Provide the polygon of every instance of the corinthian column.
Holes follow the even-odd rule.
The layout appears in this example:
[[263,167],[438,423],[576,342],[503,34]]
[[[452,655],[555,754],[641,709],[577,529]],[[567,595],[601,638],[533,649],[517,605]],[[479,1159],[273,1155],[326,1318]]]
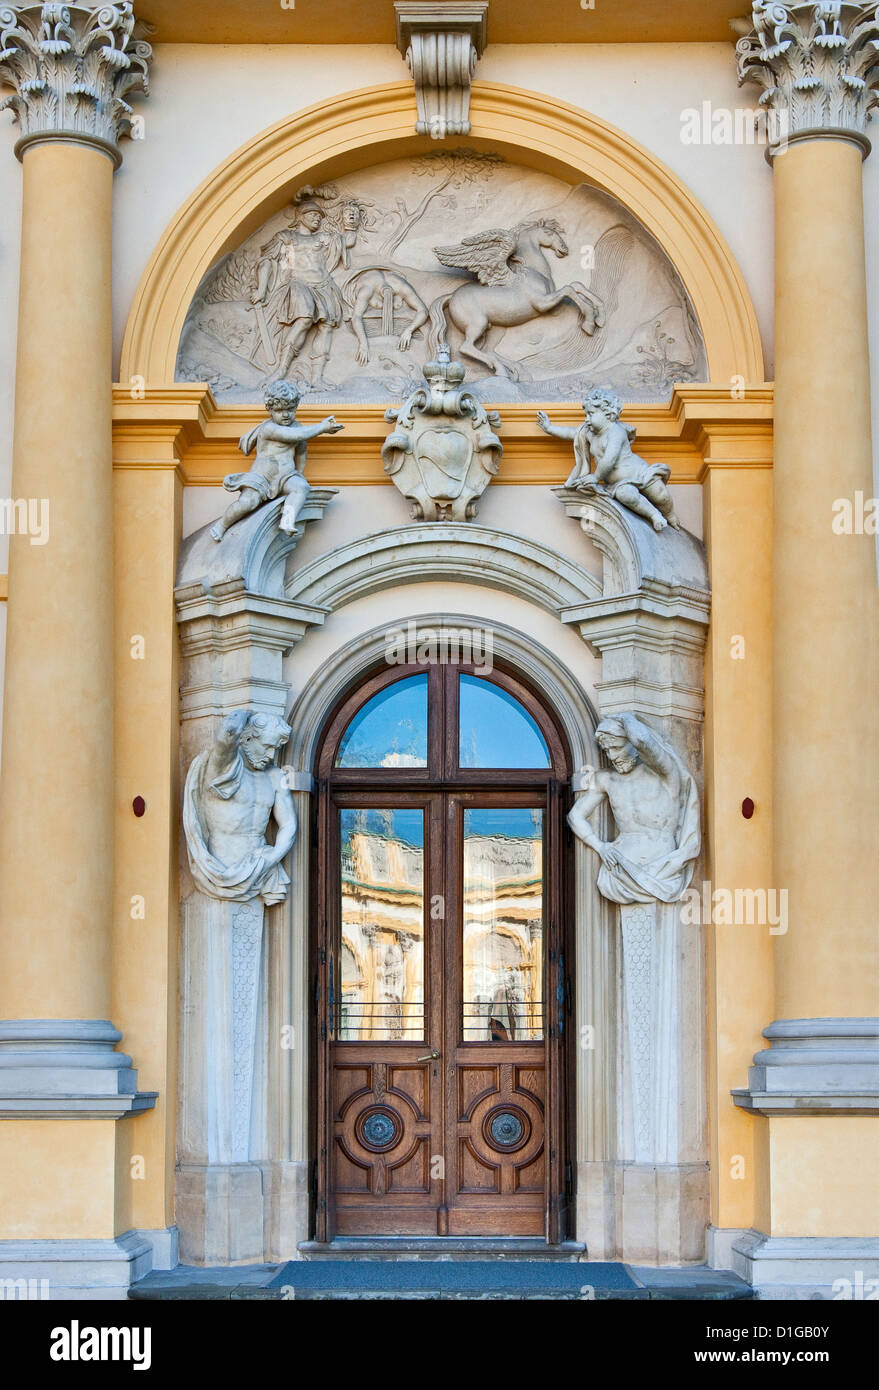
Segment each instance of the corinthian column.
[[[778,142],[770,150],[775,186],[776,364],[773,567],[774,641],[774,886],[789,893],[788,932],[776,937],[776,1020],[764,1032],[771,1045],[756,1056],[747,1091],[736,1095],[739,1104],[773,1118],[763,1231],[817,1241],[803,1267],[803,1283],[831,1283],[820,1241],[845,1234],[878,1235],[864,1183],[864,1148],[877,1152],[879,1099],[879,857],[876,852],[879,773],[879,610],[874,537],[845,529],[845,517],[873,493],[862,164],[871,147],[865,130],[879,79],[879,5],[836,3],[757,4],[737,46],[740,82],[762,86],[761,104],[775,114]],[[772,1264],[771,1249],[752,1267],[763,1280]]]
[[[113,1181],[103,1123],[142,1105],[130,1059],[114,1050],[120,1036],[109,1021],[113,819],[113,656],[111,464],[111,205],[113,172],[120,162],[118,140],[131,126],[127,93],[146,84],[150,47],[139,40],[130,3],[100,7],[53,4],[0,7],[0,81],[14,91],[7,101],[21,129],[15,151],[23,166],[22,232],[12,494],[38,502],[48,527],[43,545],[22,533],[11,539],[0,822],[0,1073],[0,1115],[39,1118],[37,1127],[0,1124],[0,1145],[16,1151],[20,1189],[5,1208],[18,1207],[14,1225],[0,1235],[113,1237]],[[62,1114],[95,1118],[79,1148],[95,1190],[88,1221],[63,1209],[66,1179],[52,1167],[66,1146],[51,1131]],[[56,1188],[54,1214],[45,1195]]]

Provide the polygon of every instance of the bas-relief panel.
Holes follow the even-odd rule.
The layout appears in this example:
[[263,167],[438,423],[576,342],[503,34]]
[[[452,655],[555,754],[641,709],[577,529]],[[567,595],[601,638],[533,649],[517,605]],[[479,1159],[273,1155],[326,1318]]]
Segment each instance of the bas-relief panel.
[[444,342],[467,367],[468,386],[477,398],[496,403],[576,399],[595,383],[611,387],[628,400],[665,400],[673,382],[707,378],[704,345],[692,307],[677,273],[652,237],[617,201],[585,184],[575,186],[474,150],[451,150],[378,165],[321,186],[299,188],[291,203],[206,273],[192,304],[181,336],[177,380],[208,380],[220,401],[257,403],[266,381],[286,375],[313,402],[392,402],[422,383],[422,368]]

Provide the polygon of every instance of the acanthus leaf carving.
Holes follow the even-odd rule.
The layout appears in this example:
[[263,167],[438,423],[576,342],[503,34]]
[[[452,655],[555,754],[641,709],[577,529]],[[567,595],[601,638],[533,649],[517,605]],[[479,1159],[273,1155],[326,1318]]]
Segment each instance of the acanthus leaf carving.
[[739,84],[753,83],[763,88],[759,103],[776,118],[776,130],[770,133],[775,146],[792,137],[829,130],[847,133],[869,150],[865,132],[871,109],[879,103],[879,5],[858,3],[853,0],[796,0],[792,3],[778,3],[774,0],[754,0],[750,26],[747,20],[732,25],[741,36],[736,46]]
[[118,139],[131,133],[133,110],[126,97],[137,88],[148,95],[152,47],[142,39],[151,27],[136,19],[130,0],[98,7],[52,3],[18,7],[0,6],[0,82],[15,89],[0,105],[0,109],[10,109],[23,131],[15,149],[18,154],[33,140],[48,136],[84,140],[100,145],[119,163]]

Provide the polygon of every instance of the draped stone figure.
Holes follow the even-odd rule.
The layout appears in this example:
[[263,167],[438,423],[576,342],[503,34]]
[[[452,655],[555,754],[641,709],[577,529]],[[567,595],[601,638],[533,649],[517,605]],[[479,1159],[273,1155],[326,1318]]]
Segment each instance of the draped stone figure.
[[[184,826],[191,870],[199,889],[210,897],[233,902],[249,902],[258,896],[266,906],[283,901],[290,881],[280,864],[295,840],[297,824],[293,800],[281,769],[268,767],[277,749],[290,737],[290,727],[277,717],[239,709],[225,719],[213,746],[193,759],[186,781],[184,796]],[[273,813],[278,826],[277,842],[270,847],[264,836]]]
[[[603,490],[618,503],[648,521],[656,531],[681,527],[668,486],[671,468],[665,463],[650,464],[633,452],[631,446],[636,436],[635,426],[620,422],[623,401],[615,392],[595,387],[582,403],[585,415],[584,423],[576,429],[553,424],[544,410],[537,413],[537,421],[541,429],[552,436],[574,442],[575,465],[565,485],[588,494]],[[590,462],[595,464],[594,472],[590,472]]]
[[[217,1185],[222,1170],[264,1158],[264,1090],[267,1047],[265,1007],[261,1002],[266,965],[263,947],[266,909],[284,901],[290,880],[281,864],[297,837],[297,817],[284,772],[271,764],[292,730],[276,715],[241,709],[225,718],[212,745],[193,759],[185,783],[183,819],[190,867],[197,890],[186,901],[184,915],[184,976],[183,1043],[184,1087],[202,1100],[181,1132],[181,1160],[197,1166],[194,1181]],[[253,1203],[253,1224],[242,1215],[243,1248],[256,1247],[261,1236],[260,1174],[240,1176],[242,1213]],[[272,819],[276,825],[275,844],[269,844],[265,835]]]
[[[630,712],[600,721],[595,736],[613,766],[593,773],[567,818],[572,830],[600,859],[597,886],[604,899],[619,905],[622,945],[627,1047],[625,1065],[631,1080],[632,1157],[636,1163],[650,1165],[674,1162],[678,1149],[678,1019],[681,1009],[680,961],[684,955],[678,904],[690,883],[701,846],[700,809],[695,781],[675,750]],[[611,843],[600,839],[588,820],[605,799],[609,802],[619,834]]]
[[[568,818],[572,831],[598,854],[601,861],[597,888],[607,900],[623,905],[654,902],[673,903],[680,900],[690,883],[701,842],[699,803],[694,780],[675,751],[631,713],[600,721],[596,731],[597,740],[612,762],[614,771],[595,772],[590,787],[578,798]],[[620,834],[613,843],[599,840],[588,820],[605,798],[609,801]]]

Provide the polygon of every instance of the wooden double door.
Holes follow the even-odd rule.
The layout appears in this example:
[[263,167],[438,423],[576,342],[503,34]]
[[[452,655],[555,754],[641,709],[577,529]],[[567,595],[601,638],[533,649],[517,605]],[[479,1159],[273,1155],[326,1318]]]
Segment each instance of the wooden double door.
[[562,923],[561,787],[558,763],[565,755],[557,732],[532,695],[508,676],[494,672],[490,681],[458,666],[376,676],[341,708],[325,743],[320,790],[320,939],[316,963],[317,1037],[317,1236],[540,1236],[555,1242],[565,1234],[565,1055],[570,1014]]

